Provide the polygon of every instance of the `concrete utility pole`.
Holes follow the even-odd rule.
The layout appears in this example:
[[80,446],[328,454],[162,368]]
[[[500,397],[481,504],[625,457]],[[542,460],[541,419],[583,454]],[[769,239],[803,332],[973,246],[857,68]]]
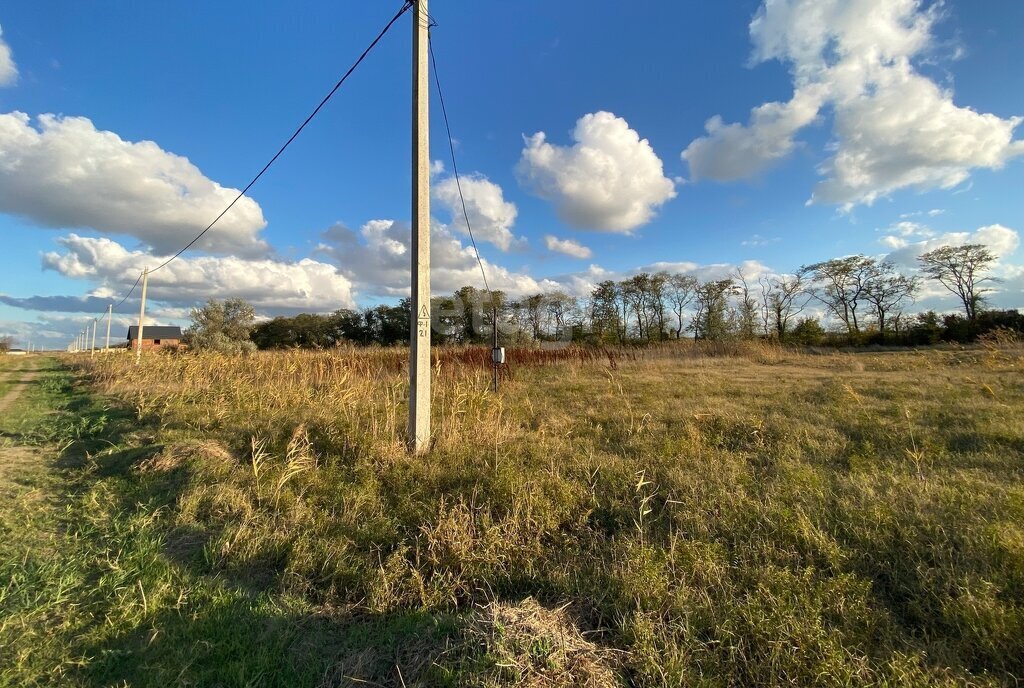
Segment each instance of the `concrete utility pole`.
[[112,317],[112,310],[113,304],[108,305],[107,323],[106,334],[105,347],[105,351],[109,351],[110,345],[110,340]]
[[96,340],[97,318],[94,318],[92,322],[92,336],[90,350],[90,358],[94,357],[95,353],[96,344]]
[[140,364],[141,359],[143,335],[144,327],[145,309],[148,281],[148,268],[145,268],[143,273],[140,312],[138,329],[137,334],[136,361],[136,365]]
[[408,426],[410,450],[416,453],[427,451],[430,443],[431,367],[430,354],[431,330],[430,279],[429,97],[428,62],[429,18],[427,0],[414,0],[413,40],[412,189],[411,265],[412,271],[411,308],[409,421]]

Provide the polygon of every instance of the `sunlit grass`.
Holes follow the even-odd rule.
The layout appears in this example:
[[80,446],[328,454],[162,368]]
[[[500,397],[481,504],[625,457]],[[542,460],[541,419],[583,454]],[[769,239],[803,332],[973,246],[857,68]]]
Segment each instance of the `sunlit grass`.
[[[490,391],[486,350],[443,349],[435,362],[433,448],[418,458],[405,451],[405,350],[392,349],[264,353],[242,359],[214,355],[148,356],[139,367],[126,355],[79,362],[92,387],[113,398],[58,432],[72,435],[69,454],[88,455],[74,474],[81,491],[72,552],[86,551],[72,571],[107,571],[68,589],[61,603],[18,601],[13,617],[30,629],[48,623],[32,610],[83,604],[106,620],[52,636],[48,660],[70,662],[65,675],[80,681],[254,685],[353,685],[351,677],[386,685],[663,685],[1010,684],[1024,673],[1024,382],[1019,348],[818,355],[751,345],[672,344],[653,349],[510,356],[511,370],[498,395]],[[40,590],[60,574],[43,570],[21,589]]]

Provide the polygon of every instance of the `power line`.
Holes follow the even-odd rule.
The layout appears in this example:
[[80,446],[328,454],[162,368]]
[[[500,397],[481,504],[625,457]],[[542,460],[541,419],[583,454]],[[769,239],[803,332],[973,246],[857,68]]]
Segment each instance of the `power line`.
[[[433,70],[434,78],[447,134],[454,176],[468,231],[482,276],[485,289],[493,300],[493,295],[490,289],[481,257],[472,229],[462,188],[456,160],[454,145],[437,68],[436,61],[432,47],[432,39],[428,37],[428,46]],[[433,21],[431,25],[437,25]]]
[[413,4],[412,0],[406,0],[402,7],[386,25],[352,65],[310,114],[259,172],[215,219],[193,239],[175,254],[150,272],[158,271],[177,258],[196,243],[201,238],[235,205],[262,176],[296,138],[333,96],[383,37],[396,22]]
[[143,274],[141,272],[133,285],[126,295],[116,305],[112,306],[112,310],[115,310],[121,306],[130,296],[138,285],[142,278]]
[[[413,5],[412,0],[407,0],[401,8],[384,27],[304,121],[299,126],[273,156],[242,190],[214,220],[186,245],[173,255],[155,268],[148,272],[152,273],[164,267],[180,256],[211,230],[252,187],[274,163],[335,94],[383,37],[406,11]],[[125,295],[111,310],[115,310],[125,303],[138,286],[144,274],[140,273],[134,284]]]
[[[477,243],[474,236],[463,192],[455,154],[454,144],[438,72],[430,34],[428,32],[428,49],[448,140],[454,176],[467,228],[482,276],[485,289],[491,301],[492,317],[492,364],[493,386],[494,392],[498,392],[499,370],[499,365],[504,363],[504,350],[498,347],[498,304],[489,286],[485,270]],[[430,17],[430,27],[437,26],[436,22]]]

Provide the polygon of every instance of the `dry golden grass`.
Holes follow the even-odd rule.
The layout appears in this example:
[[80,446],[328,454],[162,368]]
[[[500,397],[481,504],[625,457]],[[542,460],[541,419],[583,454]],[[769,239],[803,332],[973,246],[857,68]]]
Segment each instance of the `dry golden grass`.
[[[800,353],[764,345],[672,343],[644,350],[511,352],[511,377],[493,394],[485,349],[444,349],[435,353],[433,447],[421,457],[405,451],[406,387],[403,349],[260,353],[249,357],[152,355],[136,368],[130,356],[110,355],[79,363],[93,386],[134,411],[137,441],[164,446],[111,491],[129,490],[172,556],[189,574],[254,589],[306,617],[344,619],[305,635],[317,652],[290,645],[282,656],[305,658],[328,685],[613,685],[1001,685],[1024,674],[1024,381],[1018,344],[921,352]],[[163,596],[150,596],[143,626],[171,634],[176,626],[151,610],[183,605],[176,572],[159,579]],[[140,649],[150,667],[174,663],[181,653],[160,643]],[[211,665],[198,664],[192,681],[219,677]],[[119,680],[126,670],[107,661],[102,676]],[[244,662],[227,650],[216,655],[221,663]],[[129,628],[113,640],[135,644]]]

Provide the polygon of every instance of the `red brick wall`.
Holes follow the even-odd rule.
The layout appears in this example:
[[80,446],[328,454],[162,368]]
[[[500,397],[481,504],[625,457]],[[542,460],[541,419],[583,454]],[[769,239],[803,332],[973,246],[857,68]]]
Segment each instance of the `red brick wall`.
[[[159,345],[156,345],[154,339],[142,339],[142,349],[145,350],[169,348],[174,348],[179,346],[181,340],[175,339],[161,339]],[[138,344],[138,340],[132,339],[130,345],[130,349],[135,350]]]

